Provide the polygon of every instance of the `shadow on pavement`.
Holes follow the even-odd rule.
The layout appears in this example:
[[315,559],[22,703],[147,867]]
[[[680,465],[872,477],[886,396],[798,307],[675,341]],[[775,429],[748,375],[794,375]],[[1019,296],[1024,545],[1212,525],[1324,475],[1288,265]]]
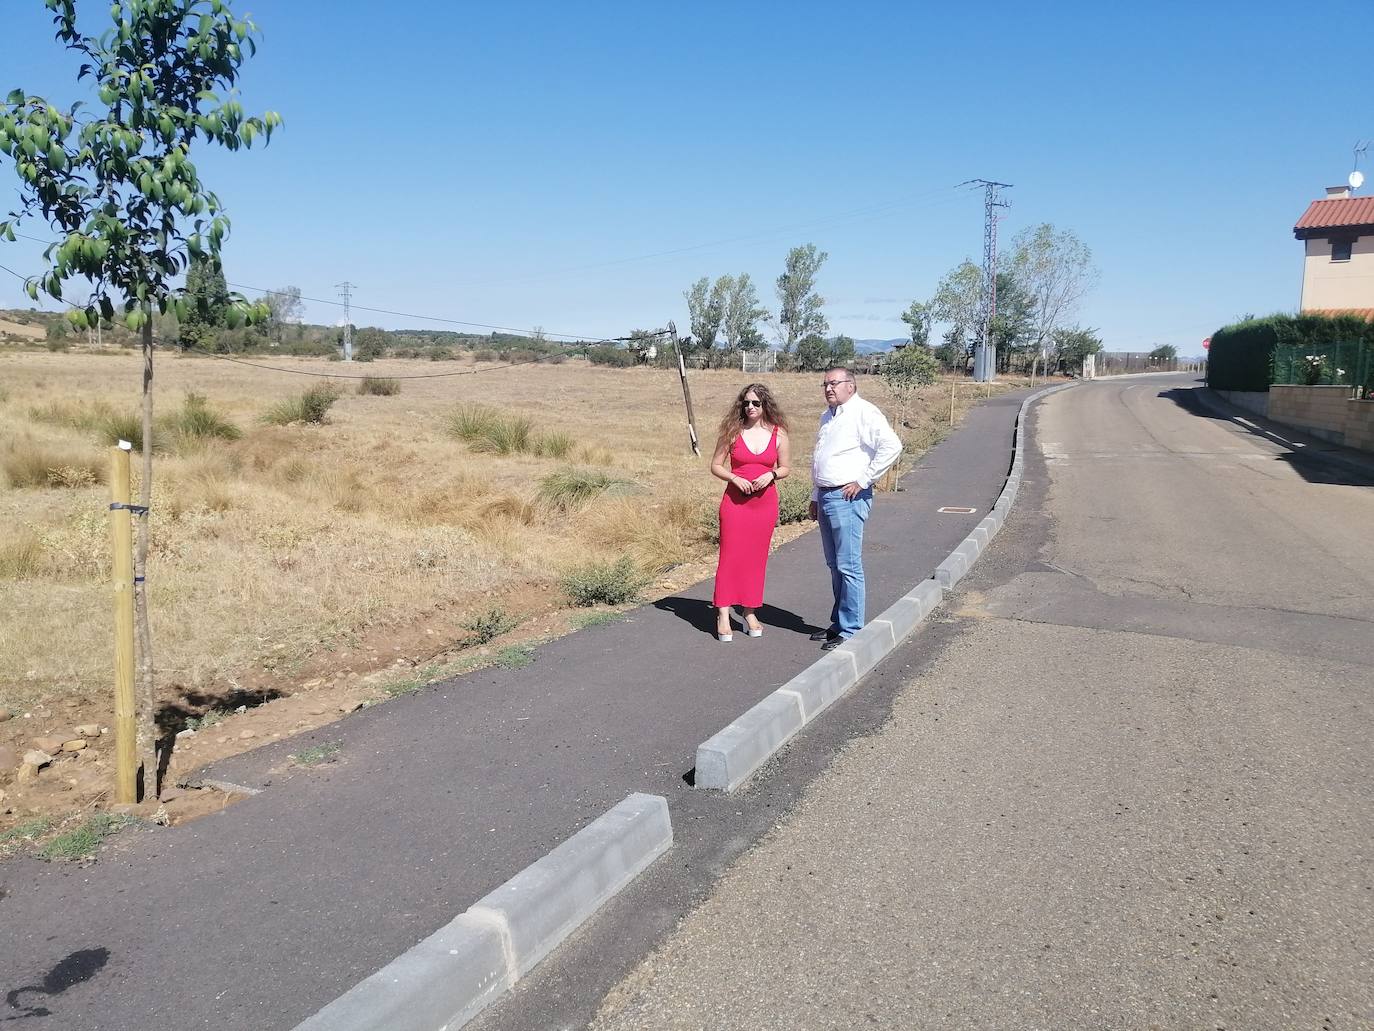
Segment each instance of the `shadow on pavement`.
[[[701,632],[714,637],[716,632],[716,610],[709,600],[670,596],[652,603],[655,608],[672,614],[688,623]],[[755,611],[763,626],[805,634],[809,634],[823,628],[811,624],[793,612],[769,604],[765,604]]]
[[6,1001],[10,1008],[19,1012],[3,1019],[7,1021],[51,1016],[52,1012],[43,1004],[25,1005],[20,1002],[24,995],[35,995],[51,997],[61,994],[74,985],[91,979],[107,964],[110,956],[109,949],[101,948],[80,950],[72,953],[57,963],[43,978],[41,984],[24,986],[7,991]]
[[1374,487],[1374,460],[1334,444],[1307,435],[1296,429],[1272,422],[1254,413],[1245,412],[1229,413],[1221,408],[1222,400],[1210,405],[1202,399],[1201,388],[1187,387],[1159,391],[1158,397],[1172,401],[1192,415],[1234,425],[1285,449],[1275,460],[1288,464],[1308,482],[1335,485]]

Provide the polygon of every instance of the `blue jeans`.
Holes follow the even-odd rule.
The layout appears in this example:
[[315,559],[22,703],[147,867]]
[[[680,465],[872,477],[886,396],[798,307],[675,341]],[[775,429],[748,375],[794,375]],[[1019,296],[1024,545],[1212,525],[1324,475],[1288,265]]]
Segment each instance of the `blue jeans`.
[[865,613],[865,587],[862,553],[863,530],[872,505],[872,487],[858,494],[852,501],[845,498],[841,489],[820,492],[818,504],[818,518],[825,561],[831,575],[834,604],[831,613],[831,627],[842,637],[850,637],[863,626]]

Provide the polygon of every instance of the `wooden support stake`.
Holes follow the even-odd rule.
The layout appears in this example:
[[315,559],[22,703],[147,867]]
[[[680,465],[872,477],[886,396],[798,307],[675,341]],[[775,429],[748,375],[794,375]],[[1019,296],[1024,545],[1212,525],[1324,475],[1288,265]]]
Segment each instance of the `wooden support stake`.
[[112,571],[115,615],[115,701],[116,802],[134,804],[137,800],[137,769],[134,682],[134,601],[133,546],[130,505],[130,446],[111,447],[111,537],[113,557]]
[[949,422],[952,429],[955,418],[955,398],[956,394],[957,380],[951,378],[951,390],[950,415]]
[[693,405],[685,370],[685,364],[674,322],[668,322],[668,332],[671,336],[677,359],[685,403],[691,447],[694,454],[699,457],[701,452],[695,424]]

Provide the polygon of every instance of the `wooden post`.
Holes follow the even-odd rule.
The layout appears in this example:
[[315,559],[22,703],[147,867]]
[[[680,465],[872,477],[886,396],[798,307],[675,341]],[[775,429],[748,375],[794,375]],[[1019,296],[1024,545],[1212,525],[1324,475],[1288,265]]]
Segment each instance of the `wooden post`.
[[121,803],[137,802],[137,769],[134,682],[134,607],[133,548],[130,503],[130,445],[122,440],[119,446],[111,448],[111,535],[113,558],[112,575],[115,609],[115,715],[116,801]]
[[668,326],[668,332],[671,336],[677,359],[685,403],[691,447],[694,454],[699,457],[701,453],[698,437],[696,432],[693,405],[685,370],[685,364],[674,322],[669,321]]
[[949,421],[951,428],[953,427],[955,418],[955,398],[956,394],[957,380],[952,377],[951,382],[950,416]]

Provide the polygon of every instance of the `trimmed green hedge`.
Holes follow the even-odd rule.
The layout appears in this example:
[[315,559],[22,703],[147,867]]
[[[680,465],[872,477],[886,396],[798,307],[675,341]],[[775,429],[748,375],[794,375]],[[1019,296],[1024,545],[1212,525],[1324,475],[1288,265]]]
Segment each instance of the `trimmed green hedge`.
[[1342,344],[1360,346],[1366,349],[1374,348],[1374,324],[1354,316],[1291,315],[1277,314],[1224,327],[1213,334],[1208,354],[1207,381],[1211,388],[1223,390],[1268,392],[1273,378],[1274,349],[1281,346],[1312,350],[1315,354]]

